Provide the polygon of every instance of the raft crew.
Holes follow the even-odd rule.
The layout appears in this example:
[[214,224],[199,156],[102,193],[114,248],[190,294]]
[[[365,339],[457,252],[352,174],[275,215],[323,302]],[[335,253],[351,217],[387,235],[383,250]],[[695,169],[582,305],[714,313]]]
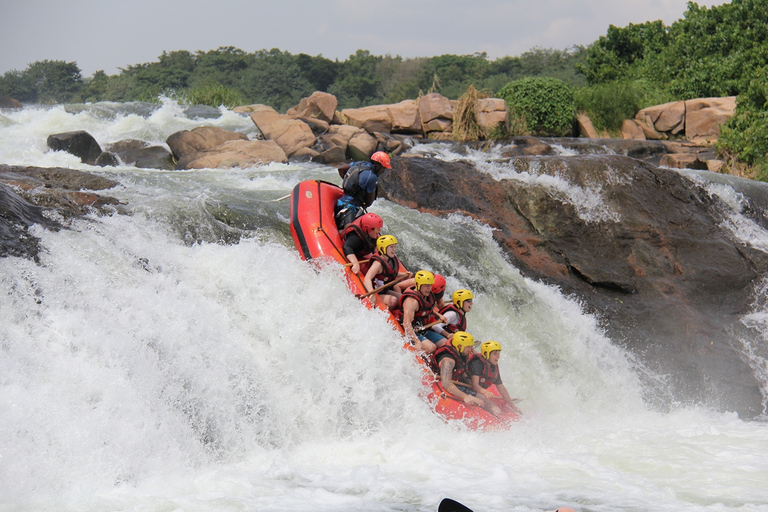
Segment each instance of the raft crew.
[[[398,243],[397,239],[392,235],[381,235],[376,242],[377,252],[370,257],[370,266],[364,278],[364,284],[366,291],[371,292],[371,291],[397,279],[398,277],[409,276],[408,272],[403,273],[399,272],[401,264],[396,255],[396,247]],[[386,305],[391,309],[396,309],[403,290],[402,283],[398,283],[385,291],[379,293],[379,296]]]
[[474,343],[474,339],[472,335],[464,331],[457,331],[449,342],[436,349],[434,356],[435,366],[443,388],[450,393],[464,400],[465,404],[485,406],[484,400],[477,398],[466,386],[457,386],[455,382],[460,382],[464,380],[468,362]]
[[414,346],[417,351],[422,350],[429,354],[433,353],[438,346],[442,346],[447,340],[428,328],[425,332],[423,327],[427,324],[430,316],[435,315],[440,321],[445,322],[445,318],[440,314],[436,307],[436,300],[432,290],[435,280],[434,274],[426,270],[419,270],[414,276],[415,285],[402,293],[397,308],[394,313],[401,318],[401,323],[406,336]]
[[[380,234],[380,231],[383,226],[383,221],[381,217],[372,213],[367,213],[356,219],[341,232],[341,236],[343,241],[343,251],[348,261],[352,263],[352,272],[356,274],[361,271],[360,261],[368,258],[376,249],[376,242]],[[363,267],[367,270],[367,266]]]
[[466,331],[467,327],[466,314],[471,311],[473,303],[474,295],[470,290],[464,289],[458,289],[452,295],[452,303],[444,306],[440,309],[440,313],[446,318],[447,322],[438,324],[432,327],[432,330],[449,339],[453,332],[454,333],[458,331]]
[[516,414],[522,414],[520,410],[516,407],[501,379],[498,364],[502,347],[498,342],[489,340],[481,344],[481,354],[472,353],[467,364],[467,372],[473,389],[485,402],[484,407],[488,409],[493,413],[498,415],[503,411],[495,404],[490,399],[496,396],[487,389],[494,384],[500,395]]
[[391,169],[391,161],[387,153],[378,151],[371,155],[371,162],[357,161],[338,168],[339,173],[343,180],[342,186],[344,193],[337,201],[334,210],[337,227],[341,230],[366,212],[366,208],[370,206],[377,197],[377,189],[378,177],[387,169]]

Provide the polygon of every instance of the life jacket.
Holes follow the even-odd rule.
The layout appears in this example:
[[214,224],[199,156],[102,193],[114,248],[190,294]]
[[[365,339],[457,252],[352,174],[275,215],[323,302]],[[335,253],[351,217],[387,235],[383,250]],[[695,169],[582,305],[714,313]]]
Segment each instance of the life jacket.
[[364,242],[364,249],[360,254],[356,254],[358,259],[369,254],[373,253],[376,248],[376,240],[373,239],[364,232],[360,224],[361,219],[359,217],[352,222],[352,223],[345,227],[341,234],[342,240],[346,241],[347,237],[354,232]]
[[344,195],[341,199],[345,199],[356,206],[371,206],[366,204],[367,192],[359,185],[359,176],[361,172],[365,170],[374,171],[373,163],[367,162],[354,162],[344,176],[342,187],[344,191]]
[[452,303],[450,303],[441,308],[440,313],[444,315],[449,311],[453,311],[457,313],[459,320],[459,324],[446,324],[444,328],[449,332],[454,333],[460,331],[466,331],[467,324],[466,317],[466,313],[457,307]]
[[467,364],[467,371],[469,368],[469,363],[478,358],[483,364],[483,368],[479,381],[480,386],[486,389],[496,382],[499,376],[499,370],[498,365],[493,364],[480,354],[472,353]]
[[439,363],[444,357],[451,357],[455,362],[451,378],[455,381],[461,381],[467,371],[467,364],[461,355],[451,343],[446,343],[446,344],[436,349],[433,355],[433,370],[440,376]]
[[383,283],[387,283],[397,278],[400,266],[400,261],[396,256],[392,258],[392,262],[387,262],[385,258],[378,254],[371,256],[371,265],[374,261],[378,261],[382,267],[382,272],[374,277],[375,280],[379,280]]
[[406,298],[413,298],[417,300],[419,304],[417,311],[414,314],[413,324],[415,329],[422,325],[428,324],[428,319],[431,314],[436,302],[434,295],[430,292],[429,296],[425,297],[420,293],[416,291],[415,287],[411,287],[402,294],[399,300],[396,310],[393,312],[398,321],[402,324],[403,318],[403,305]]

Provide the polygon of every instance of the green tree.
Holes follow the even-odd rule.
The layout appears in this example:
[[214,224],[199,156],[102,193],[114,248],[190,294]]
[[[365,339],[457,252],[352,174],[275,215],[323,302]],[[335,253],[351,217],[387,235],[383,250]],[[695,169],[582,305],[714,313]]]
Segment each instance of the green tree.
[[12,70],[5,73],[0,79],[0,95],[7,96],[22,102],[37,102],[37,90],[33,83],[31,76],[23,72],[15,70]]
[[299,68],[304,79],[308,81],[314,90],[323,91],[327,91],[328,87],[336,80],[337,74],[340,66],[338,62],[325,58],[320,55],[314,57],[302,53],[296,56],[296,64]]
[[377,98],[377,92],[380,79],[376,74],[376,67],[383,58],[371,55],[368,50],[358,50],[355,54],[350,56],[347,60],[341,63],[337,80],[328,88],[328,92],[335,95],[338,100],[340,108],[356,108],[374,103]]
[[249,102],[265,104],[283,112],[299,103],[302,98],[310,95],[313,91],[312,85],[303,76],[295,58],[289,53],[274,49],[268,51],[262,50],[255,53],[251,66],[239,74],[235,88],[240,91]]

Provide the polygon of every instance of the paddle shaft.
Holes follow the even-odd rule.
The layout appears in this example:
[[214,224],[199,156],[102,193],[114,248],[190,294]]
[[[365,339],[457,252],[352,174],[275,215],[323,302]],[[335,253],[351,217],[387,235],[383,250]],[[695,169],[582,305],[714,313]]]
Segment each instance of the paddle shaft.
[[369,296],[389,288],[410,277],[406,274],[399,277],[394,280],[379,287],[365,294],[361,295],[357,295],[358,298],[365,298]]

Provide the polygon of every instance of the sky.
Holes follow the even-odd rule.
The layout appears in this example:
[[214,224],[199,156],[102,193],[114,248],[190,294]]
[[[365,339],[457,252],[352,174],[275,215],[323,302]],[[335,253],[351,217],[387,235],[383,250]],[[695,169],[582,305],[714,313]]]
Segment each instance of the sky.
[[[506,56],[517,56],[536,47],[563,50],[576,45],[589,45],[607,32],[609,25],[624,27],[631,23],[661,20],[668,25],[683,17],[688,0],[301,0],[0,0],[0,74],[13,70],[23,71],[32,62],[49,59],[77,63],[84,77],[92,76],[95,71],[103,70],[111,76],[132,65],[157,61],[161,53],[182,50],[194,52],[233,46],[247,52],[276,48],[295,54],[302,53],[344,61],[360,48],[378,56],[429,57],[445,54],[466,55],[485,52],[490,60]],[[698,1],[699,6],[723,5],[722,1]]]

